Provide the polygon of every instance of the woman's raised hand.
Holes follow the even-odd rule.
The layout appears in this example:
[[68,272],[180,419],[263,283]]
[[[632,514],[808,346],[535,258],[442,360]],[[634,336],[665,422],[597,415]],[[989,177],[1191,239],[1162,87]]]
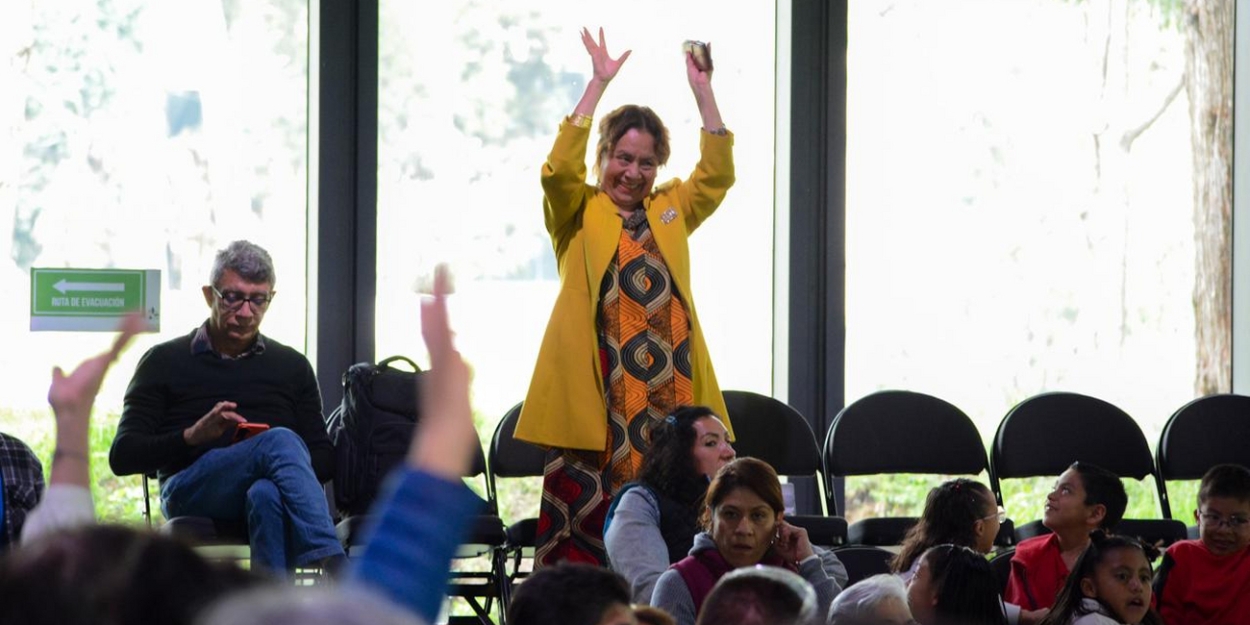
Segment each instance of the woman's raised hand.
[[[713,69],[703,70],[699,68],[690,52],[685,52],[685,56],[688,79],[691,88],[696,90],[700,87],[704,87],[710,85]],[[711,58],[712,51],[711,42],[706,43],[708,57]]]
[[584,26],[581,33],[583,43],[592,60],[594,78],[606,83],[612,80],[631,53],[631,50],[627,50],[614,60],[610,55],[607,50],[602,26],[598,31],[598,42]]

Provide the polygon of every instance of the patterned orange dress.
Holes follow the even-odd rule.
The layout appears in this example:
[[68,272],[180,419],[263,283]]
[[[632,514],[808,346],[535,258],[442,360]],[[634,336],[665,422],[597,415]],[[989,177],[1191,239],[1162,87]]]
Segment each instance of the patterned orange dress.
[[603,522],[612,497],[623,484],[634,479],[648,445],[651,423],[670,414],[676,407],[692,403],[689,317],[652,235],[644,210],[637,210],[624,220],[617,252],[603,278],[597,320],[601,366],[608,397],[609,439],[606,452],[554,448],[548,451],[538,532],[538,565],[567,560],[605,565],[608,561],[602,537]]

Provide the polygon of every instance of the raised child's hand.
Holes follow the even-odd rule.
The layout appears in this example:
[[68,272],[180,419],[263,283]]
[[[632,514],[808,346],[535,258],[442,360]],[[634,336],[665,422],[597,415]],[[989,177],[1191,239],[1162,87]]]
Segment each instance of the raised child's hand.
[[101,386],[103,379],[109,368],[134,337],[143,327],[144,321],[141,313],[135,313],[124,318],[120,331],[110,350],[88,359],[79,364],[71,373],[67,374],[59,367],[54,367],[48,394],[48,400],[60,425],[64,419],[85,420],[89,418],[92,406]]
[[449,479],[458,479],[470,470],[480,443],[473,422],[469,398],[469,372],[466,364],[454,345],[449,319],[446,299],[449,291],[450,275],[446,266],[440,264],[436,270],[433,295],[422,302],[421,325],[423,338],[430,355],[431,369],[422,375],[419,389],[421,425],[415,432],[408,458],[409,464]]

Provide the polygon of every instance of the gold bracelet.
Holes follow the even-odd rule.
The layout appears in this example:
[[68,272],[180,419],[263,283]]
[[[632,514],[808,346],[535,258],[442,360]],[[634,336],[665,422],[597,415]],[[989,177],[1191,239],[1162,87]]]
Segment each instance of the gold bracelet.
[[592,124],[593,118],[590,116],[582,114],[574,114],[568,119],[571,125],[581,128],[590,128]]

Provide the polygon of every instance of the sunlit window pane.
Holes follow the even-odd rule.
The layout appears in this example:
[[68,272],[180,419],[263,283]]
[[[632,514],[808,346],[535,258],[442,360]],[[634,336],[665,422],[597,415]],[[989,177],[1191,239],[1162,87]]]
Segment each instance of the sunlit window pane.
[[688,38],[712,41],[716,68],[714,81],[723,118],[736,135],[735,153],[738,181],[722,206],[691,240],[694,295],[722,387],[771,391],[773,169],[775,54],[773,3],[747,3],[727,12],[721,2],[635,3],[628,9],[571,2],[505,3],[479,1],[458,3],[382,2],[380,17],[377,342],[379,357],[399,353],[425,359],[418,332],[417,290],[428,281],[435,263],[450,262],[458,280],[451,304],[461,347],[475,369],[475,406],[491,423],[524,396],[558,285],[554,256],[543,222],[539,172],[563,116],[571,112],[590,72],[590,62],[577,31],[603,23],[610,52],[633,52],[597,109],[600,116],[622,104],[634,102],[653,107],[671,131],[673,154],[658,180],[688,176],[697,158],[700,121],[686,78],[681,43]]
[[[1091,394],[1118,405],[1138,420],[1152,446],[1168,414],[1193,397],[1197,372],[1194,304],[1195,244],[1193,170],[1182,17],[1150,2],[933,2],[849,2],[847,229],[847,401],[879,389],[900,388],[936,394],[968,411],[987,440],[1012,404],[1042,391],[1063,390]],[[1020,502],[1032,519],[1040,515],[1041,498]],[[918,514],[925,488],[900,505]]]
[[[306,0],[218,1],[7,2],[0,17],[0,223],[10,230],[0,241],[0,288],[10,299],[0,310],[0,332],[5,374],[0,382],[0,429],[39,443],[51,442],[52,424],[45,407],[49,372],[54,364],[69,367],[109,344],[108,333],[29,332],[30,267],[132,268],[161,270],[161,333],[141,336],[106,380],[97,407],[99,433],[92,441],[107,450],[123,393],[138,358],[150,345],[189,332],[208,316],[200,288],[206,284],[215,252],[233,239],[247,238],[267,248],[275,258],[278,294],[265,319],[263,332],[299,349],[304,349],[306,301],[308,6]],[[114,488],[100,505],[107,517],[136,522],[135,510],[108,509]],[[134,497],[138,479],[125,477],[124,488]],[[112,476],[102,463],[93,473]]]

